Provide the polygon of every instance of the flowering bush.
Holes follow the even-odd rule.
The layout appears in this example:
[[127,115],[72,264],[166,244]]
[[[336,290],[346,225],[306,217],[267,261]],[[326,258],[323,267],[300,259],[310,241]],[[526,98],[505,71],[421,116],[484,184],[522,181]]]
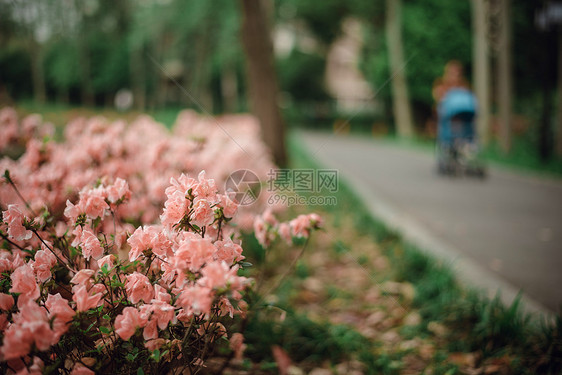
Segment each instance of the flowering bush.
[[[39,211],[46,203],[54,217],[62,215],[67,199],[74,200],[83,187],[95,184],[103,176],[119,177],[126,180],[135,193],[121,213],[127,222],[137,224],[156,223],[162,206],[166,199],[165,190],[171,176],[177,176],[182,173],[197,175],[202,169],[215,179],[217,185],[222,187],[230,174],[239,169],[248,169],[255,173],[262,181],[266,181],[268,173],[274,168],[268,149],[260,139],[258,122],[249,115],[226,115],[215,120],[211,118],[201,116],[192,111],[181,112],[171,132],[148,116],[140,116],[129,125],[122,121],[111,122],[101,117],[75,119],[65,126],[63,140],[59,143],[52,141],[53,128],[51,124],[43,124],[39,115],[29,115],[19,122],[17,114],[12,108],[0,109],[0,155],[11,155],[0,160],[0,171],[10,170],[12,179],[16,183],[33,210]],[[257,200],[253,205],[240,207],[234,223],[249,230],[256,214],[263,212],[271,193],[263,189]],[[18,198],[9,186],[0,186],[0,195],[8,202],[16,202]],[[20,157],[14,157],[12,145],[20,145],[23,153]]]
[[[139,368],[158,373],[179,367],[197,368],[212,351],[213,342],[227,335],[222,319],[245,312],[242,294],[251,281],[236,274],[243,258],[241,245],[232,239],[233,230],[227,224],[236,212],[236,203],[216,190],[215,183],[202,172],[197,180],[182,174],[166,190],[167,199],[158,224],[137,227],[129,238],[120,223],[120,207],[132,197],[127,182],[118,178],[111,184],[82,189],[77,202],[67,202],[64,214],[68,220],[66,226],[53,225],[53,217],[46,211],[35,217],[25,215],[21,206],[11,203],[3,213],[1,234],[5,241],[0,256],[0,326],[3,338],[0,353],[4,370],[20,371],[61,370],[74,373],[110,372],[114,373],[135,372]],[[129,249],[124,256],[119,253],[125,248]]]
[[[246,130],[246,149],[266,156],[252,159],[238,148],[232,148],[215,126],[207,139],[189,137],[210,124],[188,111],[179,118],[175,136],[171,136],[151,119],[142,117],[129,128],[120,122],[111,124],[101,119],[78,120],[67,127],[63,144],[36,138],[46,135],[37,116],[27,131],[13,130],[17,117],[13,110],[5,109],[0,112],[0,124],[10,126],[11,131],[0,136],[0,153],[14,144],[26,142],[25,152],[18,158],[0,160],[5,171],[0,188],[0,238],[0,373],[143,373],[196,372],[219,343],[228,340],[234,357],[240,358],[245,346],[243,336],[230,328],[233,315],[245,315],[248,306],[242,297],[252,282],[237,272],[245,264],[238,229],[255,223],[258,238],[274,238],[276,233],[284,238],[308,236],[310,231],[320,226],[320,218],[314,215],[302,216],[288,223],[278,223],[269,210],[262,216],[256,216],[265,205],[267,195],[251,207],[240,207],[229,193],[219,193],[216,180],[207,178],[204,170],[195,179],[182,172],[198,171],[207,165],[224,180],[228,170],[227,163],[213,163],[219,155],[227,156],[232,168],[249,167],[265,175],[272,165],[248,118],[231,118],[227,120]],[[260,227],[265,218],[268,224]]]

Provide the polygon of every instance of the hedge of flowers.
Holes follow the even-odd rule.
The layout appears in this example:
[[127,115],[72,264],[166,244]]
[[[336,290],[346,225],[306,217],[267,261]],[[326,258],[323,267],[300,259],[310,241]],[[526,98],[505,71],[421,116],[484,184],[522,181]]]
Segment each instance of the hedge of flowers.
[[[261,216],[267,196],[251,207],[240,207],[231,194],[219,191],[217,182],[225,179],[230,170],[244,167],[265,175],[272,166],[251,117],[230,117],[238,139],[246,140],[241,148],[210,121],[188,112],[179,117],[175,132],[171,134],[148,117],[142,117],[130,126],[120,122],[110,123],[100,118],[74,121],[66,127],[64,142],[57,143],[42,137],[53,133],[43,131],[38,117],[27,118],[20,124],[12,108],[0,111],[0,127],[10,130],[0,135],[0,152],[22,142],[26,143],[25,152],[17,159],[4,158],[0,162],[4,175],[0,186],[2,219],[0,226],[2,241],[0,252],[0,373],[55,373],[89,374],[98,373],[180,373],[186,369],[196,373],[218,344],[227,345],[239,357],[244,347],[243,336],[230,329],[232,317],[246,314],[245,290],[254,283],[237,272],[245,265],[237,229],[255,221],[258,237],[266,246],[277,234],[289,242],[294,237],[308,237],[310,230],[320,227],[320,218],[313,214],[300,216],[288,223],[278,223],[269,210]],[[217,180],[208,178],[204,169],[218,176]],[[212,134],[202,138],[193,134]]]

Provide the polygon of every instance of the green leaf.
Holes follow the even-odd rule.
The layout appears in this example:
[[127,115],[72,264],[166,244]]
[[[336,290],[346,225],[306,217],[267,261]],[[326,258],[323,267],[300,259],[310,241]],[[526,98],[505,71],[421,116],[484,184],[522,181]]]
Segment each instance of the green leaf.
[[99,331],[105,334],[109,334],[111,331],[111,329],[107,327],[103,326],[100,326]]
[[137,373],[137,375],[144,375],[144,372],[142,368],[138,368]]
[[106,320],[111,320],[111,317],[107,314],[105,314],[101,317]]
[[104,264],[101,268],[102,273],[105,275],[109,274],[109,272],[108,265],[106,264]]
[[155,349],[152,354],[152,357],[155,362],[159,362],[161,358],[161,354],[159,349]]

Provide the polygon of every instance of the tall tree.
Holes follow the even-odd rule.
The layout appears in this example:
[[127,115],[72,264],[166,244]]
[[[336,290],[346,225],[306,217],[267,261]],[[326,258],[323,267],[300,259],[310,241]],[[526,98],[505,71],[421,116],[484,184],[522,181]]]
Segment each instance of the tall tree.
[[473,52],[472,57],[474,89],[479,104],[477,123],[478,136],[483,145],[488,144],[489,132],[490,110],[490,68],[489,47],[487,31],[487,4],[485,0],[471,0],[472,10],[473,38]]
[[401,12],[401,0],[386,0],[386,33],[390,64],[391,83],[393,95],[392,103],[393,107],[393,112],[398,135],[405,137],[409,137],[413,135],[413,124],[405,71],[406,67],[403,50]]
[[497,94],[498,112],[500,124],[500,144],[504,153],[509,153],[511,146],[511,130],[512,108],[512,93],[513,89],[512,78],[511,27],[511,21],[510,0],[497,0],[499,8],[499,21],[498,52],[496,69],[496,73],[498,78],[497,87]]
[[558,47],[558,58],[557,73],[558,77],[557,88],[558,95],[557,114],[557,129],[556,152],[558,157],[562,157],[562,25],[557,25],[558,31],[557,39]]
[[274,64],[273,47],[269,28],[262,0],[241,0],[242,16],[242,26],[241,30],[242,42],[246,57],[246,73],[249,95],[249,100],[251,108],[260,121],[262,129],[262,137],[271,150],[275,161],[279,165],[285,165],[287,160],[285,141],[285,127],[278,104],[278,84]]

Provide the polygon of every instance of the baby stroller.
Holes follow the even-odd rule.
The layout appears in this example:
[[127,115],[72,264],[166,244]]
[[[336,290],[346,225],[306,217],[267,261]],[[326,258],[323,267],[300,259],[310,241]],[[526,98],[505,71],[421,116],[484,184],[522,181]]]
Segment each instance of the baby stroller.
[[436,147],[437,151],[437,170],[440,175],[469,175],[485,178],[486,172],[484,166],[479,157],[479,146],[477,140],[475,121],[477,109],[476,98],[468,89],[455,88],[449,90],[438,106],[438,127]]

